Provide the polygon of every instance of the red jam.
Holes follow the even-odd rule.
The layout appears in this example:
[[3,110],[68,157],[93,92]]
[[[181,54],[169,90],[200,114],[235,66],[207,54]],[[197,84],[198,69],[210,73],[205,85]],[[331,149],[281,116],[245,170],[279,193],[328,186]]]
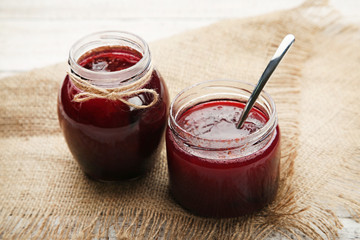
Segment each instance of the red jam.
[[176,120],[177,124],[189,134],[200,139],[204,140],[203,146],[190,146],[186,144],[174,134],[173,129],[168,127],[166,135],[168,164],[170,180],[170,188],[175,200],[185,208],[198,215],[210,217],[234,217],[254,212],[262,208],[274,199],[278,187],[280,151],[280,137],[278,125],[267,141],[263,143],[254,150],[251,146],[246,146],[242,149],[226,149],[216,150],[212,148],[206,148],[207,141],[217,142],[221,144],[227,141],[238,141],[242,138],[250,135],[264,126],[269,118],[261,111],[253,107],[243,128],[238,130],[235,126],[244,107],[243,103],[230,100],[216,100],[195,105],[181,114]]
[[[159,156],[163,133],[167,118],[169,101],[166,87],[157,70],[153,70],[150,80],[141,88],[154,89],[159,95],[159,100],[155,105],[144,109],[136,109],[118,100],[112,100],[96,98],[83,102],[77,102],[73,101],[74,96],[81,91],[72,82],[67,74],[60,91],[58,106],[59,121],[70,150],[84,172],[92,178],[104,181],[112,181],[135,178],[146,173],[153,166],[154,162]],[[126,69],[138,63],[142,57],[141,53],[129,47],[100,47],[84,53],[77,61],[80,66],[95,72],[112,72]],[[153,95],[146,93],[140,93],[139,95],[133,96],[126,100],[134,102],[138,105],[148,105],[153,101]]]
[[101,47],[94,50],[92,50],[86,53],[79,58],[78,63],[85,68],[98,72],[111,72],[123,70],[128,68],[136,64],[142,58],[142,54],[134,49],[127,47]]

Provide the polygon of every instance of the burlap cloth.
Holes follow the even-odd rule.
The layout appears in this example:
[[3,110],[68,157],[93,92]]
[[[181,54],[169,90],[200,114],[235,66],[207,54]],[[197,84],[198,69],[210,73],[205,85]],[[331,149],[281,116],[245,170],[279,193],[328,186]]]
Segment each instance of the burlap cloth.
[[152,54],[159,69],[166,81],[172,97],[182,88],[201,81],[213,79],[236,79],[255,83],[283,37],[288,33],[296,35],[296,41],[265,88],[275,98],[282,132],[282,162],[280,190],[275,201],[269,207],[254,215],[233,219],[209,219],[197,217],[185,211],[173,201],[168,190],[168,177],[165,150],[151,173],[145,178],[130,183],[105,184],[92,181],[85,177],[69,152],[59,127],[56,110],[57,93],[67,68],[66,62],[60,64],[5,78],[0,81],[0,239],[18,239],[39,238],[58,239],[104,237],[133,238],[204,239],[260,239],[275,235],[289,237],[336,238],[338,230],[342,227],[335,213],[345,207],[357,221],[360,217],[360,93],[360,61],[359,28],[355,26],[346,26],[340,23],[339,16],[323,2],[310,5],[306,3],[298,8],[258,17],[223,21],[204,28],[188,32],[151,44]]

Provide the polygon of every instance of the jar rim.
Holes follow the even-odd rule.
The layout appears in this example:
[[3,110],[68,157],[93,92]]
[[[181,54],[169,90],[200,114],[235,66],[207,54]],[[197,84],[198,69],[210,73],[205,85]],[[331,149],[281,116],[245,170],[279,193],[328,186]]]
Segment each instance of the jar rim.
[[[210,139],[199,137],[189,132],[179,125],[177,121],[179,110],[174,116],[174,105],[181,96],[187,92],[197,87],[208,84],[215,84],[225,86],[231,84],[234,86],[241,84],[248,87],[255,88],[255,85],[237,80],[232,80],[223,79],[219,80],[210,80],[197,83],[184,89],[177,94],[171,103],[168,124],[171,131],[187,145],[196,149],[217,150],[226,150],[245,147],[246,146],[255,144],[264,140],[273,132],[277,125],[277,116],[275,103],[271,97],[266,91],[262,90],[256,102],[258,102],[260,97],[265,99],[271,111],[268,114],[268,120],[263,127],[248,135],[239,138],[223,139]],[[212,100],[220,99],[225,100],[222,98],[213,98]],[[249,93],[249,97],[252,91],[246,91]],[[230,98],[226,100],[238,100]],[[188,109],[195,105],[191,105]],[[182,113],[187,111],[185,109]],[[203,147],[204,144],[207,147]]]
[[[137,35],[126,31],[101,31],[89,34],[81,38],[73,44],[70,49],[68,63],[72,71],[82,78],[101,83],[103,82],[111,84],[124,82],[129,83],[129,79],[131,79],[135,76],[139,78],[147,72],[151,67],[151,54],[148,45],[144,39]],[[91,47],[92,44],[100,46],[119,46],[114,44],[110,44],[110,42],[122,42],[130,44],[137,47],[135,50],[139,50],[143,57],[135,64],[127,68],[118,71],[104,72],[97,72],[86,68],[82,66],[77,62],[78,58],[88,51],[97,47]],[[99,45],[103,43],[105,45]],[[87,48],[87,51],[83,50]],[[78,54],[79,51],[82,54]]]

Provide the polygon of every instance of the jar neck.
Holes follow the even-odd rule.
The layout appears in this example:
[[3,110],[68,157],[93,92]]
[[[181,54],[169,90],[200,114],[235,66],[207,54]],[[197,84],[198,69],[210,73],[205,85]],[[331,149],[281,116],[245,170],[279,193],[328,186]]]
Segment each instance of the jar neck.
[[[71,73],[81,78],[89,81],[90,83],[99,87],[112,88],[126,85],[134,82],[145,76],[148,72],[152,70],[152,63],[151,56],[148,45],[141,37],[128,32],[106,31],[92,34],[84,37],[76,42],[70,49],[68,62]],[[141,53],[142,57],[137,63],[130,67],[119,71],[105,72],[103,71],[99,72],[88,69],[82,66],[78,62],[79,58],[88,52],[94,49],[104,47],[129,47]]]
[[185,89],[177,95],[171,104],[170,108],[169,127],[176,137],[186,145],[196,149],[209,150],[221,150],[243,148],[250,145],[254,145],[267,140],[274,131],[277,125],[277,116],[274,102],[270,96],[264,91],[261,92],[254,106],[264,114],[268,119],[264,126],[250,134],[239,138],[223,139],[216,140],[212,139],[208,139],[196,136],[181,127],[178,123],[179,118],[189,109],[199,104],[211,101],[222,100],[238,101],[244,103],[246,103],[251,93],[255,86],[238,81],[224,80],[214,80],[200,83]]

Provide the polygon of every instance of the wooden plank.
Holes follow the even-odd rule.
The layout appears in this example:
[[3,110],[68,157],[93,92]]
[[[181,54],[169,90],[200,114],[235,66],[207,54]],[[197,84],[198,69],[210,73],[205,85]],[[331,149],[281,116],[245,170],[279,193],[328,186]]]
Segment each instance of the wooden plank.
[[72,0],[52,1],[34,0],[30,1],[24,0],[13,0],[11,1],[1,1],[0,6],[1,12],[0,19],[83,19],[114,19],[155,18],[226,18],[256,15],[280,9],[292,8],[300,4],[305,0],[295,0],[291,1],[285,0],[270,1],[254,0],[250,1],[228,0],[223,1],[213,0],[200,0],[196,1],[192,0],[172,1],[168,1],[164,0],[160,1],[151,0],[147,1],[139,0],[131,0],[133,1],[121,0],[116,1],[108,0],[99,1],[97,0]]
[[340,220],[344,227],[339,232],[339,239],[349,240],[356,239],[360,239],[360,223],[355,222],[353,219],[344,218],[340,218]]
[[138,19],[129,21],[117,20],[94,20],[84,21],[56,20],[48,21],[4,20],[0,21],[0,40],[1,44],[0,51],[0,71],[24,71],[52,64],[63,61],[67,61],[69,49],[76,40],[90,33],[106,30],[120,30],[133,32],[141,36],[149,42],[176,34],[189,29],[196,28],[210,24],[217,20],[209,20],[205,19],[193,21],[185,19],[175,19],[171,21],[165,21],[157,19]]
[[[34,0],[30,1],[24,0],[13,0],[11,1],[0,1],[0,19],[38,20],[45,19],[85,19],[89,20],[94,19],[126,19],[149,18],[191,18],[195,19],[204,18],[231,18],[253,16],[281,9],[287,9],[295,7],[301,4],[305,0],[296,0],[290,1],[284,0],[270,1],[254,0],[250,1],[236,0],[214,1],[200,0],[196,1],[190,0],[174,1],[136,0],[128,1],[124,0],[112,1],[82,0],[72,1],[74,0],[52,1]],[[330,4],[340,11],[346,19],[352,22],[360,22],[360,15],[357,13],[360,6],[359,0],[329,0]]]
[[332,6],[342,15],[343,19],[344,22],[349,23],[355,23],[359,24],[360,22],[360,16],[359,12],[360,6],[360,1],[358,0],[330,0],[330,6]]
[[0,79],[10,76],[21,73],[20,71],[7,71],[1,72],[0,70]]

